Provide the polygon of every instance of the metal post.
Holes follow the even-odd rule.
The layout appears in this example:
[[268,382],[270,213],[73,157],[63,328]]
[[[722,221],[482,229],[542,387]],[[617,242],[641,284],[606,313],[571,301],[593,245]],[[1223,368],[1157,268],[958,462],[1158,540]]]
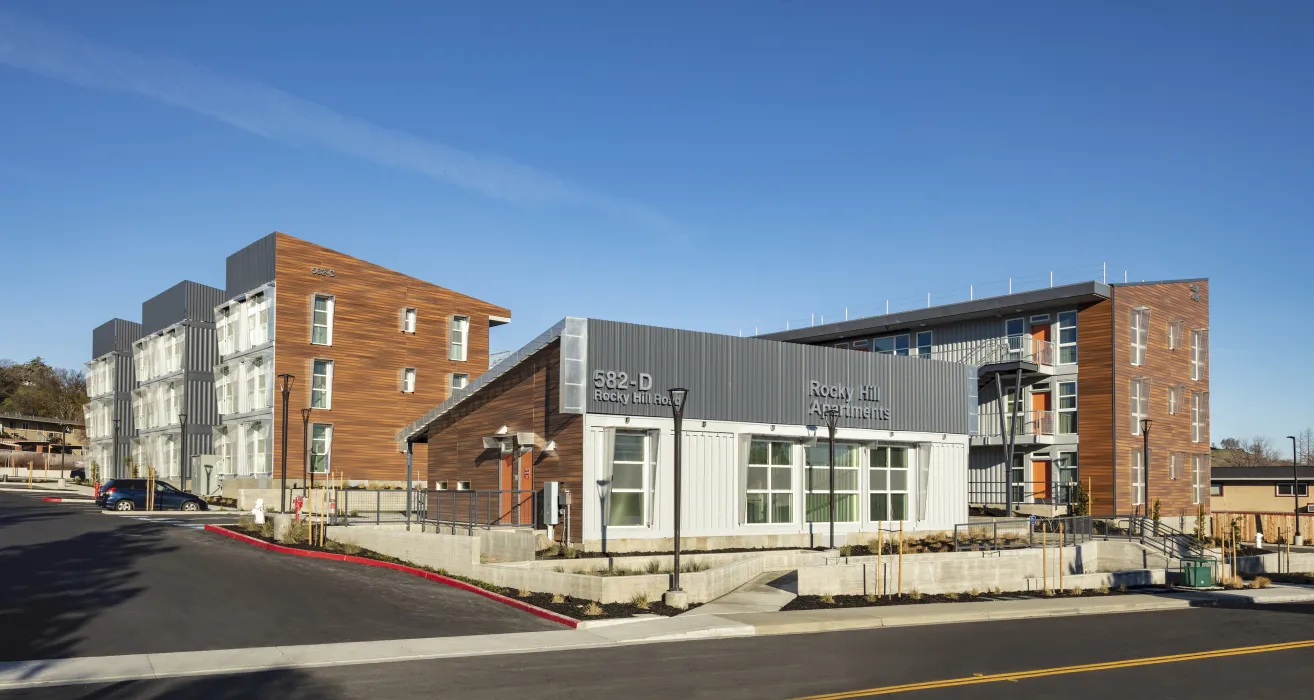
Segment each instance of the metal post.
[[179,412],[180,430],[180,455],[179,459],[180,473],[179,475],[183,491],[187,490],[186,470],[187,448],[187,439],[186,435],[187,423],[186,419],[188,415],[184,412]]
[[672,592],[680,592],[680,548],[682,492],[682,440],[681,436],[682,422],[688,390],[681,388],[673,388],[668,391],[672,407],[674,426],[674,448],[673,452],[674,466],[674,514],[673,527],[674,539]]
[[835,511],[834,488],[834,466],[835,440],[839,411],[836,406],[826,410],[824,415],[827,420],[829,457],[828,464],[828,498],[829,532],[828,547],[835,548]]
[[308,498],[313,489],[313,472],[309,467],[309,460],[308,441],[309,433],[308,426],[312,411],[309,407],[301,408],[301,413],[303,420],[303,497]]
[[1293,542],[1299,541],[1301,537],[1299,525],[1299,484],[1297,454],[1297,440],[1295,436],[1287,436],[1292,440],[1293,452],[1293,458],[1292,462],[1293,470],[1293,480],[1292,484],[1293,494],[1293,511],[1294,525]]
[[62,448],[60,466],[61,474],[65,469],[65,456],[68,451],[67,435],[68,433],[68,424],[61,425],[62,431],[61,444]]
[[381,524],[381,491],[376,491],[376,525]]
[[1006,429],[1004,419],[1004,412],[1005,402],[1004,398],[1001,373],[995,372],[995,383],[998,405],[998,412],[1001,435],[1001,444],[1004,448],[1005,455],[1005,501],[1006,507],[1005,516],[1010,518],[1012,511],[1012,500],[1011,487],[1012,471],[1011,456],[1008,452],[1006,445]]
[[293,375],[285,373],[278,376],[282,398],[282,422],[280,500],[280,512],[287,513],[286,501],[287,497],[287,487],[286,483],[287,473],[287,430],[289,395],[295,379]]
[[406,528],[408,532],[411,528],[412,483],[413,473],[413,442],[408,439],[406,443],[406,479],[407,479],[405,504],[406,512]]
[[[112,453],[110,474],[106,475],[112,478],[118,477],[119,469],[121,463],[118,451],[119,436],[121,423],[121,418],[115,416],[114,421],[114,433],[112,437]],[[114,402],[116,412],[118,407],[117,398]]]
[[1149,496],[1150,470],[1150,455],[1148,442],[1149,440],[1150,426],[1153,420],[1147,419],[1142,419],[1141,424],[1143,440],[1142,462],[1143,462],[1143,489],[1144,495],[1143,502],[1147,518],[1150,514],[1150,500]]

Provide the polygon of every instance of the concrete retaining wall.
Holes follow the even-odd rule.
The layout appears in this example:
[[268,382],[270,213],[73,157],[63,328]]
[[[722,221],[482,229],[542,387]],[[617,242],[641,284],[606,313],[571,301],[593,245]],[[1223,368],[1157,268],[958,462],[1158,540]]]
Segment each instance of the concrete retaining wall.
[[[1292,552],[1290,556],[1290,565],[1288,569],[1288,559],[1286,554],[1281,555],[1274,553],[1256,556],[1238,557],[1236,561],[1236,572],[1245,575],[1255,575],[1279,572],[1314,572],[1314,553],[1300,553]],[[1228,561],[1230,569],[1231,557]]]
[[[700,550],[733,549],[793,548],[808,549],[826,546],[829,534],[822,529],[810,534],[806,533],[720,536],[704,537],[681,537],[682,551]],[[656,538],[646,539],[637,538],[633,539],[607,539],[605,550],[612,553],[665,551],[674,549],[674,538]],[[877,532],[838,532],[836,536],[836,546],[866,544],[877,539]],[[911,540],[934,535],[945,535],[952,536],[952,532],[937,530],[914,531],[910,530],[904,533],[906,539]],[[590,540],[573,545],[586,551],[597,552],[604,549],[602,542]],[[888,542],[891,534],[887,532],[885,536]]]
[[[712,568],[752,559],[762,561],[763,571],[790,571],[801,567],[824,565],[828,558],[834,558],[835,554],[805,550],[781,550],[764,552],[708,553],[684,552],[681,556],[682,566],[694,563]],[[534,568],[555,570],[559,569],[574,573],[586,573],[609,568],[621,570],[644,572],[654,561],[660,570],[672,570],[674,565],[674,555],[591,557],[590,558],[537,560],[529,565]]]

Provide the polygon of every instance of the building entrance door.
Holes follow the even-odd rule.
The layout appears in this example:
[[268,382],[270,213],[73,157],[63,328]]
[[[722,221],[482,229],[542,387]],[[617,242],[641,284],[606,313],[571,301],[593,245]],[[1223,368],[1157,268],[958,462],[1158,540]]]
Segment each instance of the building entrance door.
[[530,448],[502,454],[500,463],[499,486],[499,511],[496,524],[532,524],[534,520],[534,510],[532,478],[533,452]]
[[1031,483],[1032,502],[1049,502],[1051,492],[1051,461],[1048,456],[1032,457]]
[[1028,350],[1038,364],[1054,365],[1052,354],[1052,346],[1049,342],[1050,338],[1050,324],[1047,316],[1043,322],[1038,319],[1032,320],[1030,327],[1031,346]]

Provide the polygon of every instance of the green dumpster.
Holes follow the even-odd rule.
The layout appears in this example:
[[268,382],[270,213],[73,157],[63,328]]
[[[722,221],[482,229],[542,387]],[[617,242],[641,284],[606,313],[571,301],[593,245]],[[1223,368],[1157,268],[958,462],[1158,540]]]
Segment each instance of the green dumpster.
[[1214,568],[1217,562],[1213,558],[1203,557],[1185,557],[1181,560],[1180,569],[1182,576],[1182,586],[1196,588],[1213,587],[1215,579]]

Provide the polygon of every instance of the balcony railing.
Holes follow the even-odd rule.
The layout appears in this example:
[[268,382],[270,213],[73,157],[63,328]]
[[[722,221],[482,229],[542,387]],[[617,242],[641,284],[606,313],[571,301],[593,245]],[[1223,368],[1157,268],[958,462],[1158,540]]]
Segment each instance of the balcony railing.
[[[1010,430],[1016,436],[1053,436],[1056,432],[1057,419],[1056,412],[1051,410],[1034,410],[1019,412],[1015,419],[1006,412],[1004,418],[1004,435],[1008,435]],[[990,438],[997,438],[1001,436],[998,413],[980,415],[980,436]]]
[[964,355],[962,361],[979,366],[1012,362],[1023,362],[1051,366],[1055,364],[1055,344],[1049,341],[1039,340],[1026,335],[1012,335],[984,341],[970,348]]

